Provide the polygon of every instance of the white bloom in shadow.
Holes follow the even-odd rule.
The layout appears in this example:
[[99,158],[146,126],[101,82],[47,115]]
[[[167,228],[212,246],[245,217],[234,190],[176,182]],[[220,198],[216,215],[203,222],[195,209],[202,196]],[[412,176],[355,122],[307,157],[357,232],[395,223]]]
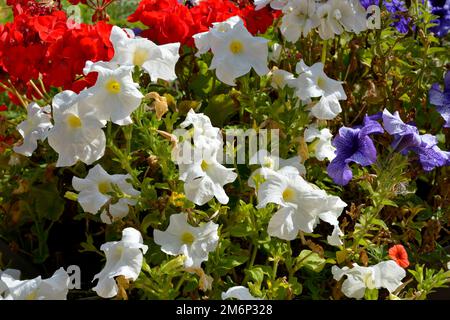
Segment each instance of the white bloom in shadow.
[[186,258],[184,264],[185,268],[200,268],[202,262],[208,260],[209,253],[215,250],[217,246],[219,238],[218,235],[218,225],[211,221],[198,227],[191,226],[187,221],[187,213],[181,213],[179,214],[172,214],[170,217],[170,222],[166,231],[154,230],[154,240],[156,244],[160,245],[162,251],[170,255],[182,255]]
[[235,16],[221,23],[215,23],[209,32],[193,35],[196,46],[199,50],[199,54],[203,53],[211,49],[213,54],[213,58],[209,69],[216,70],[216,77],[222,82],[231,86],[235,86],[235,79],[249,73],[252,67],[259,76],[266,75],[269,71],[267,66],[268,52],[268,40],[261,37],[254,37],[245,27],[243,22],[240,17]]
[[104,154],[106,141],[105,135],[102,129],[105,123],[98,120],[95,115],[95,111],[86,106],[83,95],[78,95],[71,91],[67,90],[60,93],[55,96],[52,101],[53,107],[54,126],[50,130],[48,134],[48,140],[49,144],[59,155],[56,165],[57,167],[72,166],[79,160],[89,165],[101,158]]
[[115,63],[122,66],[138,66],[145,70],[150,75],[151,81],[155,82],[159,79],[168,81],[172,81],[176,79],[175,66],[179,58],[179,53],[180,43],[172,43],[158,46],[153,42],[145,38],[137,37],[130,37],[121,27],[113,26],[111,33],[110,39],[113,45],[115,54],[111,63]]
[[0,296],[3,290],[4,298],[6,300],[66,300],[70,281],[68,274],[62,267],[53,274],[53,276],[47,279],[43,279],[39,276],[30,280],[19,280],[20,275],[20,271],[14,270],[7,270],[0,275]]
[[402,284],[401,280],[406,276],[405,270],[398,265],[394,260],[380,262],[376,265],[368,267],[362,267],[354,263],[352,268],[344,267],[342,269],[336,266],[331,267],[334,279],[338,281],[343,277],[346,276],[346,278],[342,284],[341,290],[347,297],[351,298],[360,299],[364,297],[366,289],[375,289],[386,288],[391,294]]
[[87,61],[83,73],[98,72],[98,77],[95,85],[85,90],[86,101],[91,107],[95,109],[95,114],[98,119],[102,121],[111,121],[119,125],[127,125],[133,123],[130,116],[133,111],[139,107],[143,97],[142,93],[138,89],[138,84],[133,82],[132,75],[133,66],[121,66],[111,70],[111,63],[98,62],[94,63]]
[[229,288],[226,292],[222,292],[222,300],[224,300],[232,298],[239,300],[262,300],[261,298],[257,298],[251,295],[249,289],[243,286],[236,286]]
[[[126,180],[132,179],[129,174],[125,175],[121,174],[109,175],[99,163],[96,166],[89,170],[88,175],[83,179],[73,177],[72,184],[75,190],[79,192],[78,201],[85,212],[97,214],[100,209],[107,204],[107,211],[103,210],[101,214],[102,221],[109,224],[126,216],[129,211],[129,206],[134,206],[137,202],[136,198],[140,195],[140,192],[134,189],[131,183]],[[113,192],[113,184],[127,197],[122,197],[115,203],[109,203],[113,197],[109,193]]]
[[106,263],[102,271],[94,276],[94,281],[98,278],[98,283],[93,289],[100,297],[107,298],[111,298],[117,295],[118,291],[118,287],[114,277],[123,276],[128,280],[135,281],[138,277],[142,268],[143,258],[143,254],[147,253],[148,246],[143,244],[143,240],[140,232],[133,228],[129,227],[122,230],[122,239],[119,241],[108,242],[102,245],[100,249],[105,253],[106,259]]
[[27,119],[20,123],[17,127],[17,129],[24,139],[22,144],[13,148],[14,152],[30,157],[34,151],[37,147],[37,141],[39,140],[44,141],[47,137],[49,129],[52,127],[51,118],[49,113],[48,107],[41,108],[37,103],[33,102],[27,106]]

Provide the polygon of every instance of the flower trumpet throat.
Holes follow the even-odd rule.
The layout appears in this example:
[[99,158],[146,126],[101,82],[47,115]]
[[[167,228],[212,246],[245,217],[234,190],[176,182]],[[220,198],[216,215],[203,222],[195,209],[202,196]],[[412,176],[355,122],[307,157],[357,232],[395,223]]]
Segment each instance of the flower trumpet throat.
[[106,82],[106,89],[109,93],[113,94],[117,94],[121,92],[121,85],[117,80],[113,79],[112,79]]

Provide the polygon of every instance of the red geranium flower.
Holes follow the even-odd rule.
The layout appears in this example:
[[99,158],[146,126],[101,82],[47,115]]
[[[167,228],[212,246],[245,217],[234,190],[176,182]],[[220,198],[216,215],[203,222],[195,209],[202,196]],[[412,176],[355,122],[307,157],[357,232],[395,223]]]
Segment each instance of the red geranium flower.
[[8,109],[6,105],[0,105],[0,112],[3,111],[7,111],[7,109]]
[[389,254],[390,258],[394,260],[397,264],[403,268],[407,268],[409,265],[408,255],[404,247],[400,244],[396,245],[395,245],[389,249]]

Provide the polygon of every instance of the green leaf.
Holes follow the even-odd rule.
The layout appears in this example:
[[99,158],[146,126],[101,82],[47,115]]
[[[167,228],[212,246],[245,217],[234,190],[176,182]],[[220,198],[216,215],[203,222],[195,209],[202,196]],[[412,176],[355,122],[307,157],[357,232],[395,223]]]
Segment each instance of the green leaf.
[[315,272],[320,272],[324,267],[326,263],[326,260],[318,255],[317,253],[313,252],[310,250],[302,250],[299,255],[296,259],[296,269],[306,268]]
[[54,221],[57,221],[60,217],[64,210],[64,203],[63,199],[59,195],[59,191],[53,183],[48,185],[43,185],[35,186],[31,188],[30,196],[30,200],[34,205],[34,209],[37,215],[42,219],[46,219]]

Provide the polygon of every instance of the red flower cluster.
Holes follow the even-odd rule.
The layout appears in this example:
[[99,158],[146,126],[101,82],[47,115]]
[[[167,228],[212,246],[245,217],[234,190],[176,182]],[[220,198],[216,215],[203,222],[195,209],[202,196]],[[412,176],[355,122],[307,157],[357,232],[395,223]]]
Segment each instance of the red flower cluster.
[[[15,16],[13,22],[0,26],[0,78],[9,79],[20,92],[27,92],[28,96],[36,95],[28,81],[38,79],[40,74],[46,87],[52,86],[78,90],[84,88],[86,80],[74,84],[75,79],[80,76],[86,61],[110,60],[113,55],[113,49],[109,39],[111,26],[103,22],[99,22],[95,25],[77,24],[67,18],[65,12],[57,10],[39,15],[32,15],[24,11]],[[87,79],[90,83],[96,79]]]
[[252,34],[263,33],[272,25],[273,21],[280,13],[267,8],[255,12],[253,4],[248,4],[242,7],[229,0],[203,0],[197,6],[189,7],[179,3],[177,0],[142,0],[134,13],[128,17],[128,21],[133,22],[139,21],[150,28],[143,31],[141,35],[159,44],[175,42],[181,42],[182,44],[193,45],[192,36],[198,33],[208,31],[214,22],[221,22],[233,16],[239,15],[244,21],[248,29]]

